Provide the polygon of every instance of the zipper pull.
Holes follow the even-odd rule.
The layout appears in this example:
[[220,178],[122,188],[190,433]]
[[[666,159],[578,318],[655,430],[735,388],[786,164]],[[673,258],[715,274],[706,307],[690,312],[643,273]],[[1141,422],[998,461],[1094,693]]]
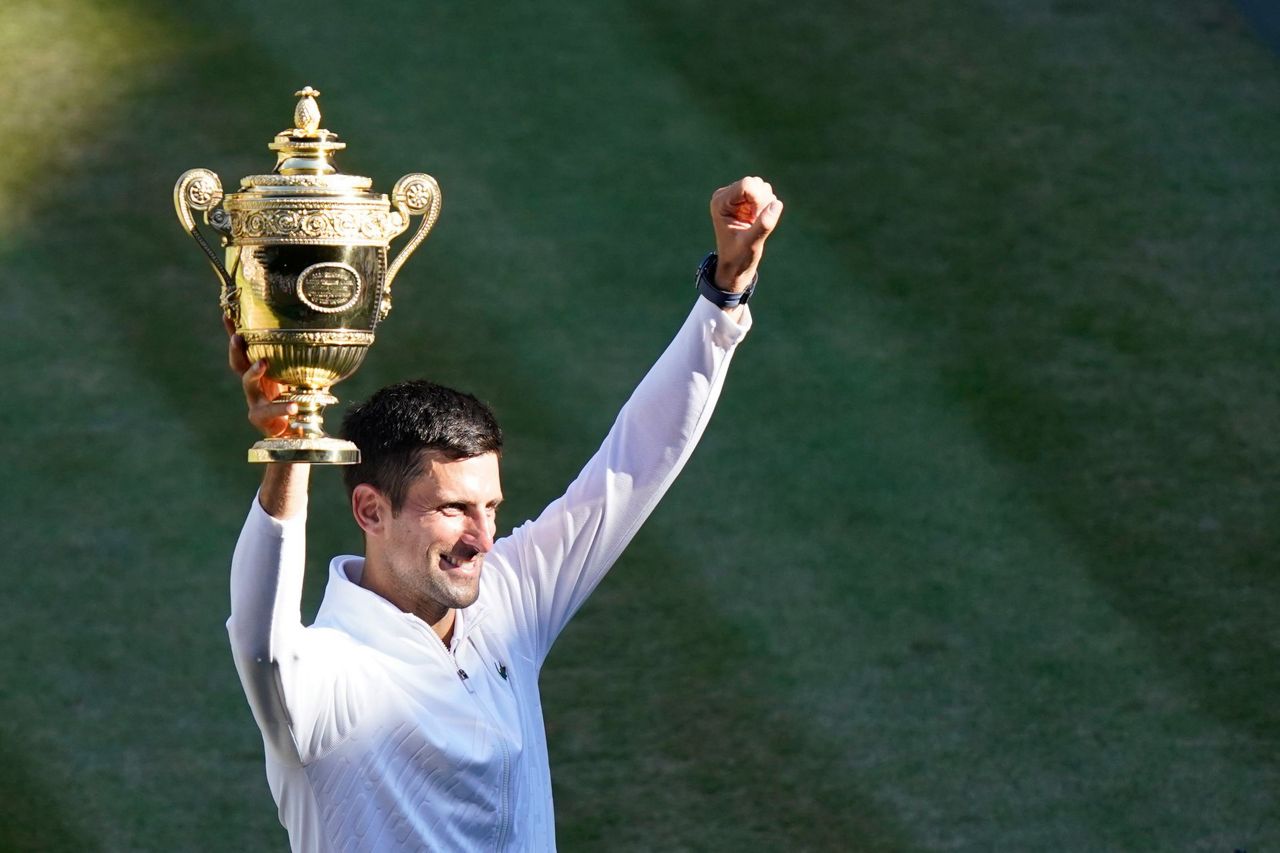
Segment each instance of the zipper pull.
[[461,668],[456,671],[467,690],[467,691],[474,694],[476,692],[468,682],[469,677],[465,670]]

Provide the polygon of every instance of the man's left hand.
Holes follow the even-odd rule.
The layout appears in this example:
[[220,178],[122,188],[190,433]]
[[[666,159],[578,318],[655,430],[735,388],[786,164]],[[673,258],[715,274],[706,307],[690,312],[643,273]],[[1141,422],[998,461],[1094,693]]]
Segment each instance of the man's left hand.
[[716,191],[711,198],[710,211],[715,232],[718,259],[715,280],[716,286],[724,292],[743,292],[753,280],[763,255],[764,243],[777,224],[783,212],[783,202],[775,196],[771,185],[757,176],[749,176]]

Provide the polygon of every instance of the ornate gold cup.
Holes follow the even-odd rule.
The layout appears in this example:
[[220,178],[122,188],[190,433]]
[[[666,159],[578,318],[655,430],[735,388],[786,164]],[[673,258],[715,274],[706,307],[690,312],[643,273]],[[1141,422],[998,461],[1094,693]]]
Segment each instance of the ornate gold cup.
[[[333,153],[346,147],[334,133],[320,128],[319,92],[308,86],[296,93],[295,126],[278,134],[268,148],[278,153],[273,174],[242,177],[240,191],[224,195],[218,175],[204,168],[185,172],[175,185],[174,200],[178,218],[209,259],[222,284],[221,308],[247,343],[250,360],[267,359],[269,377],[287,386],[283,401],[297,403],[299,410],[287,435],[258,441],[249,451],[250,462],[286,461],[319,464],[355,464],[361,459],[355,444],[327,436],[322,429],[322,409],[338,401],[329,388],[358,369],[374,339],[375,329],[391,310],[391,285],[397,272],[434,226],[443,200],[436,180],[418,172],[400,178],[389,197],[372,191],[370,178],[340,174],[333,163]],[[220,234],[225,251],[225,266],[198,230],[193,211],[201,211],[206,224]],[[388,267],[388,243],[407,229],[414,214],[424,216],[416,232]]]

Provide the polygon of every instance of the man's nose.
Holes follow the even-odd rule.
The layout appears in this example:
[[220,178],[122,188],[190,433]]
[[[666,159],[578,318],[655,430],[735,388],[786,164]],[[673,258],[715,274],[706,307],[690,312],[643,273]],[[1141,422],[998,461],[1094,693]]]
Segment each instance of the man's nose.
[[482,511],[468,515],[468,528],[466,532],[469,544],[481,553],[486,553],[492,549],[496,530],[496,523],[490,518],[488,512]]

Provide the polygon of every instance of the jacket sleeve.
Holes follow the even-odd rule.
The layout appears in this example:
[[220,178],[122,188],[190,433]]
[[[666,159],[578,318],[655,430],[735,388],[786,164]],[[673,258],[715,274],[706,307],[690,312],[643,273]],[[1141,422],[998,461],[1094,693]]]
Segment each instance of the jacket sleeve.
[[498,568],[485,595],[502,596],[539,668],[556,637],[614,563],[686,463],[710,419],[735,348],[750,327],[750,314],[738,324],[707,300],[699,298],[680,331],[625,404],[602,445],[559,499],[550,504],[536,520],[524,524],[496,544],[485,573]]
[[305,514],[282,521],[265,513],[256,496],[234,551],[231,573],[231,615],[227,624],[235,665],[267,749],[276,760],[294,766],[306,763],[343,738],[352,730],[365,692],[353,680],[354,666],[352,642],[336,631],[302,626],[300,605],[305,563]]

